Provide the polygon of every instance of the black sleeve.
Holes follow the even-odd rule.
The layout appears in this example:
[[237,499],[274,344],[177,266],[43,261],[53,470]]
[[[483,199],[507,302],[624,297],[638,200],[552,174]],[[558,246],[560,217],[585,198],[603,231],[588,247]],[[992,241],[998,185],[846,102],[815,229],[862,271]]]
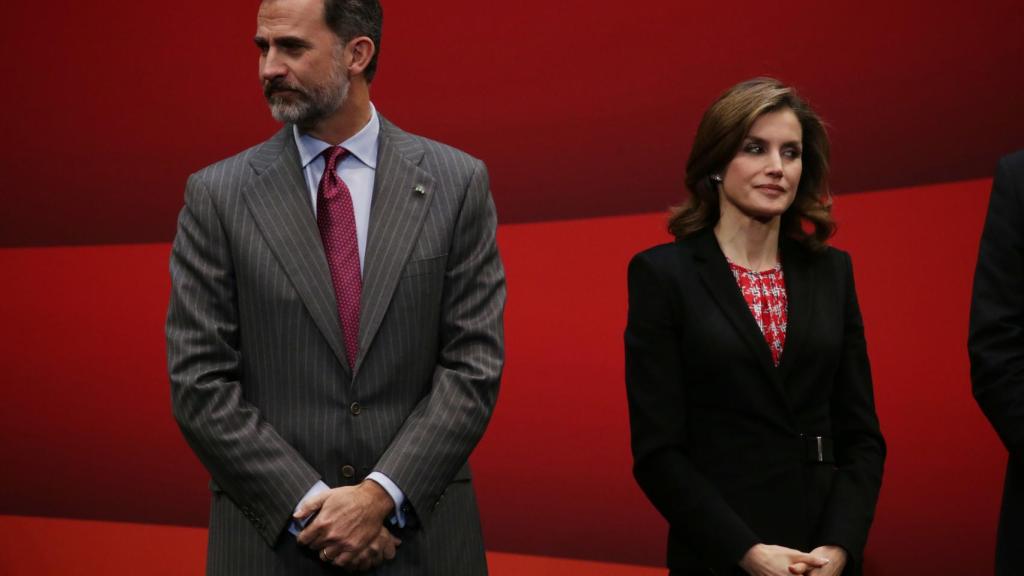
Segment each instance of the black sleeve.
[[686,405],[685,376],[680,356],[679,329],[671,310],[671,289],[665,274],[643,252],[631,261],[628,272],[629,308],[625,336],[626,380],[635,478],[649,499],[675,530],[680,531],[685,539],[718,574],[730,573],[748,549],[760,541],[756,535],[725,501],[715,487],[691,464],[686,451]]
[[974,397],[1004,443],[1011,452],[1024,449],[1024,220],[1021,209],[1021,195],[1024,191],[1024,152],[1019,152],[1000,161],[993,184],[988,213],[981,240],[974,280],[970,317],[968,344]]
[[886,450],[875,407],[872,380],[863,323],[855,288],[852,264],[849,256],[843,253],[840,276],[844,279],[843,348],[830,402],[830,408],[836,458],[836,472],[823,515],[819,537],[821,544],[839,545],[848,552],[850,565],[860,563],[877,502],[881,484]]

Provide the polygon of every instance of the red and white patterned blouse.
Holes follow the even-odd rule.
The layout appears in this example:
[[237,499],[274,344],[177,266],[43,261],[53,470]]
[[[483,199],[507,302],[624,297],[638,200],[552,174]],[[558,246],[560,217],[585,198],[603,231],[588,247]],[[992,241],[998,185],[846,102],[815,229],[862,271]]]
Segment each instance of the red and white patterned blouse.
[[770,348],[774,365],[778,366],[783,351],[786,335],[788,302],[781,264],[777,264],[773,269],[757,272],[749,270],[729,261],[730,268],[756,322]]

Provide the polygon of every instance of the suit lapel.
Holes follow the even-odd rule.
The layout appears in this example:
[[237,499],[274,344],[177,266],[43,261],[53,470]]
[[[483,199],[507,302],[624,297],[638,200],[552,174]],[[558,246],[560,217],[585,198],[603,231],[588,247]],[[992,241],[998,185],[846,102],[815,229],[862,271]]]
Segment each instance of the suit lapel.
[[344,367],[348,368],[330,272],[310,201],[307,185],[301,171],[301,163],[294,140],[291,126],[287,126],[253,154],[249,161],[257,176],[245,191],[245,198],[262,234],[298,293],[317,326]]
[[378,330],[388,307],[402,271],[419,235],[434,194],[436,186],[435,179],[419,167],[424,151],[420,143],[381,117],[381,129],[365,260],[360,321],[359,349],[355,369],[357,373]]
[[695,256],[698,264],[697,268],[701,278],[715,302],[732,324],[753,355],[785,406],[789,409],[789,402],[783,386],[781,376],[773,363],[770,349],[739,289],[729,265],[710,229],[699,233],[696,239]]
[[794,241],[786,239],[782,243],[782,263],[788,302],[786,338],[779,368],[780,376],[783,382],[797,360],[804,341],[809,330],[809,324],[815,304],[814,300],[815,296],[815,271],[803,248]]
[[745,300],[742,295],[727,261],[712,232],[708,230],[700,233],[695,253],[701,278],[715,301],[748,346],[766,372],[774,376],[774,369],[770,351]]

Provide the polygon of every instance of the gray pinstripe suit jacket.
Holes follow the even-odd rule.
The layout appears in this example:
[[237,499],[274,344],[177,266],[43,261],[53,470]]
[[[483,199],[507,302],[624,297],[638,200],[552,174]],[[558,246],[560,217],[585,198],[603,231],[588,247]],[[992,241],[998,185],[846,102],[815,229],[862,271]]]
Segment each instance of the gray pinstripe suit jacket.
[[504,274],[495,243],[496,218],[484,163],[450,147],[406,133],[383,119],[365,259],[358,356],[354,367],[347,364],[330,276],[290,125],[263,143],[190,176],[171,257],[172,292],[166,328],[173,411],[186,439],[211,475],[212,496],[207,574],[321,574],[333,572],[285,531],[295,505],[319,478],[331,486],[356,484],[374,469],[388,475],[404,492],[418,522],[400,533],[403,542],[394,561],[376,571],[380,574],[485,574],[482,536],[466,459],[483,433],[495,404],[503,361]]

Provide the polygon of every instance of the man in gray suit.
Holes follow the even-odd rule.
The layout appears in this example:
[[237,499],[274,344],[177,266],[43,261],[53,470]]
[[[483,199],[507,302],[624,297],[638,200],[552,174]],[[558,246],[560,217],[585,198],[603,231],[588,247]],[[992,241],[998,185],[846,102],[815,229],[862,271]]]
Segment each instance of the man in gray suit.
[[495,404],[503,360],[504,276],[495,241],[496,219],[484,163],[454,149],[404,132],[377,114],[368,96],[380,46],[381,10],[377,0],[263,0],[258,12],[256,37],[263,85],[273,116],[287,125],[269,140],[190,176],[171,257],[172,295],[166,324],[173,410],[185,437],[213,478],[207,574],[324,574],[342,568],[388,574],[486,574],[481,529],[466,459],[483,433]]

